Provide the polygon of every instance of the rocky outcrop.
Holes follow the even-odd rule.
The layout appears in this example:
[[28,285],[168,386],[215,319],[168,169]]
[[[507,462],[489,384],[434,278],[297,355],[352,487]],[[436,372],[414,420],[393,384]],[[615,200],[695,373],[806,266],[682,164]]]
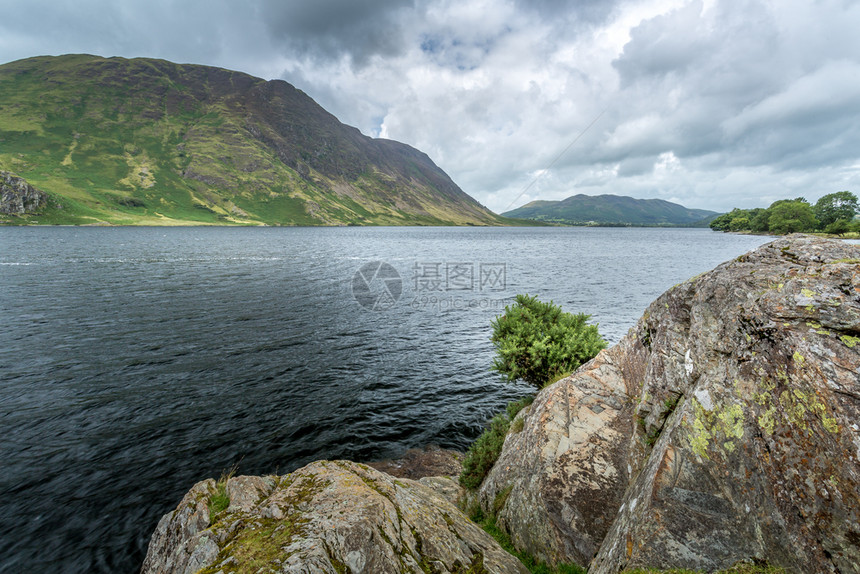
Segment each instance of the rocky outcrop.
[[625,338],[571,376],[543,390],[530,408],[522,412],[523,430],[507,437],[501,456],[478,493],[485,510],[504,502],[498,518],[517,546],[550,561],[591,562],[590,574],[601,574],[643,566],[713,571],[747,559],[765,559],[792,572],[860,572],[860,335],[860,247],[833,240],[796,236],[773,242],[673,288],[656,300]]
[[22,215],[35,212],[46,206],[47,194],[30,185],[23,179],[9,172],[0,171],[0,213],[8,215]]
[[211,479],[196,484],[173,511],[163,517],[152,537],[142,573],[244,572],[349,573],[509,573],[528,573],[519,561],[499,547],[497,543],[436,491],[410,479],[397,479],[364,465],[343,461],[318,461],[285,476],[230,478],[225,484],[230,506],[218,513],[212,497],[217,496],[218,485]]
[[416,481],[434,490],[455,505],[462,505],[466,494],[465,490],[459,483],[459,476],[462,472],[462,464],[463,454],[456,451],[441,449],[432,445],[419,449],[409,449],[400,458],[367,463],[370,467],[397,478],[408,478]]
[[462,462],[463,454],[457,451],[447,450],[430,445],[420,449],[408,449],[400,458],[367,463],[371,467],[395,477],[417,480],[427,477],[449,477],[458,478],[462,471]]

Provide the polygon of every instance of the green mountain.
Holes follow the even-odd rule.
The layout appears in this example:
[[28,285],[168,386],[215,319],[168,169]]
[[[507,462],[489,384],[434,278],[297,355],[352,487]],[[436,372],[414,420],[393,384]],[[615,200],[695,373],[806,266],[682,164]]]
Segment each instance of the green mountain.
[[91,224],[96,223],[169,225],[173,224],[374,225],[485,225],[505,222],[462,191],[427,155],[396,141],[367,138],[356,129],[343,124],[299,90],[284,81],[265,81],[245,74],[216,68],[148,59],[103,58],[87,55],[28,58],[0,66],[0,171],[10,171],[49,196],[45,207],[36,215],[6,216],[6,222]]
[[534,201],[514,210],[506,212],[502,216],[571,225],[623,225],[646,226],[700,226],[707,227],[707,222],[719,213],[711,211],[687,208],[678,204],[658,199],[637,199],[624,196],[608,195],[590,196],[580,194],[558,201]]

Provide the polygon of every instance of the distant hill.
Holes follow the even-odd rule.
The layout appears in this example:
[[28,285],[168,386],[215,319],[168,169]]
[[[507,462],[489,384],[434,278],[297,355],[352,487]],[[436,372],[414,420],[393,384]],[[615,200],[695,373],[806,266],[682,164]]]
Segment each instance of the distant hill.
[[707,227],[707,223],[719,213],[700,209],[690,209],[678,204],[658,199],[637,199],[624,196],[608,195],[590,196],[580,194],[558,201],[534,201],[501,215],[508,217],[571,225],[623,225],[646,226],[698,226]]
[[0,171],[12,172],[49,196],[46,206],[35,215],[7,216],[12,223],[215,224],[335,225],[498,224],[504,221],[466,194],[421,151],[394,141],[370,138],[340,122],[301,91],[284,81],[268,81],[224,69],[149,59],[104,58],[86,55],[30,58],[0,66]]

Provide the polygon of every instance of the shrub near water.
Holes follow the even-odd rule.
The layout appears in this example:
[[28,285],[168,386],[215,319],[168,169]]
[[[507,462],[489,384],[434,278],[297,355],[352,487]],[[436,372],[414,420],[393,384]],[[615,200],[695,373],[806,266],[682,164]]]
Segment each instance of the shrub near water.
[[464,458],[463,469],[459,479],[461,485],[469,489],[477,489],[499,456],[506,436],[511,427],[511,422],[521,410],[532,403],[534,397],[530,396],[508,404],[505,411],[496,415],[490,422],[489,426],[484,432],[469,448]]
[[540,388],[562,374],[571,372],[595,356],[606,347],[606,343],[600,335],[596,325],[587,324],[590,316],[583,314],[573,314],[562,311],[559,306],[539,301],[536,297],[521,294],[517,296],[514,304],[505,308],[505,314],[492,321],[493,333],[491,339],[496,347],[497,355],[492,368],[512,380],[521,379]]
[[[545,303],[534,297],[521,294],[516,297],[515,304],[505,307],[505,314],[492,321],[492,339],[498,353],[493,368],[511,380],[521,379],[540,388],[577,368],[607,346],[596,326],[587,324],[589,315],[566,313],[551,302]],[[489,428],[472,444],[465,456],[460,482],[465,488],[477,489],[500,455],[504,441],[518,412],[533,401],[533,396],[508,404],[506,411],[495,416],[490,422]],[[513,427],[513,432],[522,431],[522,420]]]

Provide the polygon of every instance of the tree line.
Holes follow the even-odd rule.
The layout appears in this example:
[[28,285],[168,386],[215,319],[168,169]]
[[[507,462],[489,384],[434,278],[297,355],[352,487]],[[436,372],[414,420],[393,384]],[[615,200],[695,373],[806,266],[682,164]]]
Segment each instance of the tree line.
[[728,213],[720,215],[710,222],[710,228],[719,231],[770,233],[779,235],[797,232],[822,232],[840,235],[850,232],[860,232],[860,221],[854,221],[858,211],[858,197],[848,191],[840,191],[823,196],[813,205],[803,198],[777,200],[767,208],[742,209],[736,208]]

